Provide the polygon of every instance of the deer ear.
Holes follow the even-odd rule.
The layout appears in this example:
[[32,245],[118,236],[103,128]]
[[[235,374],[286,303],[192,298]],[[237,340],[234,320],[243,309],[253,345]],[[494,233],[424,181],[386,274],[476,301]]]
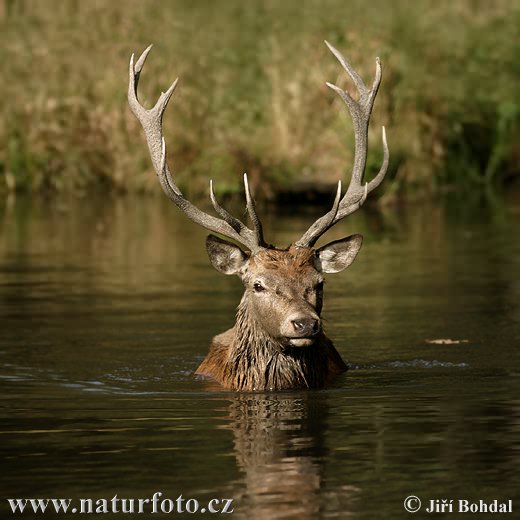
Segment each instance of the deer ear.
[[332,242],[322,247],[316,251],[315,267],[319,271],[325,273],[334,273],[342,271],[350,265],[354,260],[362,245],[363,237],[359,234],[355,234],[343,239]]
[[208,235],[206,242],[206,247],[209,258],[213,266],[219,271],[227,275],[238,274],[247,261],[248,257],[239,247],[232,243],[219,238],[213,235]]

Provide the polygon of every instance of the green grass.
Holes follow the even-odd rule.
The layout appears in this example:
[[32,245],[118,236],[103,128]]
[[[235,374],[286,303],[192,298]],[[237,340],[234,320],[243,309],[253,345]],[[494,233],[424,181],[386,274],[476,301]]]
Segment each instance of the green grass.
[[194,197],[206,191],[209,177],[215,179],[218,192],[237,192],[243,171],[248,171],[259,195],[267,198],[301,183],[332,183],[349,172],[353,153],[352,127],[344,106],[323,83],[328,80],[350,88],[348,79],[323,44],[325,37],[347,56],[368,83],[372,80],[375,56],[380,56],[385,70],[370,128],[369,173],[377,170],[382,156],[380,125],[386,125],[391,151],[390,175],[381,192],[387,199],[400,195],[422,197],[453,189],[502,187],[519,176],[520,167],[520,100],[517,92],[520,78],[520,12],[518,1],[412,1],[374,2],[338,0],[287,1],[136,1],[10,0],[0,6],[1,72],[0,92],[4,123],[0,128],[0,193],[12,190],[51,191],[81,191],[97,185],[120,191],[152,191],[158,189],[140,127],[127,108],[126,97],[128,61],[132,52],[140,53],[150,42],[155,44],[140,81],[141,100],[150,105],[177,75],[182,79],[165,116],[164,125],[173,169],[180,186]]

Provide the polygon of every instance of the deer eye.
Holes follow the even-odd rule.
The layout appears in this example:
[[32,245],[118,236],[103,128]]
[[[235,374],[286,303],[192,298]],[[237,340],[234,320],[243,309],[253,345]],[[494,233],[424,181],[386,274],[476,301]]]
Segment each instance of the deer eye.
[[253,284],[253,288],[255,292],[261,292],[265,290],[265,287],[258,281]]

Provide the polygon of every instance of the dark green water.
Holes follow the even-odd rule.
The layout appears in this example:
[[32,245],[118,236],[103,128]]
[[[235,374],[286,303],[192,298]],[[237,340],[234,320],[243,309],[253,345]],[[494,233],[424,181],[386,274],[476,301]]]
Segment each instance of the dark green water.
[[[470,215],[433,207],[411,207],[403,214],[391,208],[386,216],[361,212],[329,233],[330,240],[358,231],[366,235],[362,251],[350,270],[327,278],[324,311],[328,334],[353,368],[330,389],[302,392],[240,394],[212,389],[192,375],[214,335],[229,327],[242,292],[239,280],[214,272],[206,258],[203,242],[205,234],[162,199],[129,199],[94,203],[90,199],[44,204],[21,200],[7,204],[0,215],[0,402],[1,518],[12,516],[6,498],[149,498],[158,490],[167,498],[194,498],[205,504],[212,498],[233,498],[234,518],[406,518],[403,499],[416,494],[426,504],[432,499],[512,499],[519,510],[520,418],[520,205],[514,204],[500,212],[482,210]],[[283,245],[301,236],[314,215],[270,215],[264,219],[268,240]],[[446,338],[466,341],[443,346],[426,341]]]

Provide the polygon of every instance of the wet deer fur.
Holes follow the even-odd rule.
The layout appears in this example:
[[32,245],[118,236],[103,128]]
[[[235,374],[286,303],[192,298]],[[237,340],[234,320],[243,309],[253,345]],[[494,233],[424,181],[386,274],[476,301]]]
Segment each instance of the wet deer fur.
[[347,366],[323,330],[321,315],[323,295],[323,274],[341,272],[353,262],[362,244],[362,236],[356,234],[318,248],[314,247],[318,239],[332,226],[361,207],[370,192],[380,184],[387,171],[389,156],[384,127],[382,132],[384,155],[379,173],[371,181],[363,183],[367,152],[368,126],[373,105],[381,79],[381,66],[377,58],[375,77],[371,89],[367,88],[359,75],[336,49],[325,42],[357,87],[358,100],[337,86],[327,83],[345,102],[353,122],[355,143],[354,164],[350,184],[343,196],[340,180],[332,208],[313,223],[300,239],[285,249],[276,248],[266,243],[246,174],[244,178],[247,211],[252,227],[248,227],[225,210],[217,201],[210,180],[210,198],[218,217],[203,212],[185,198],[173,179],[166,161],[166,146],[162,132],[163,113],[177,84],[177,79],[151,109],[145,109],[137,99],[137,87],[141,71],[151,46],[147,48],[135,64],[133,54],[130,61],[128,96],[130,107],[144,129],[153,165],[165,194],[194,222],[230,241],[209,234],[206,247],[211,262],[216,269],[225,274],[239,276],[246,290],[238,307],[235,326],[214,338],[208,354],[197,370],[197,374],[212,378],[227,388],[242,390],[274,390],[298,388],[319,388],[328,383],[334,376],[347,370]]

